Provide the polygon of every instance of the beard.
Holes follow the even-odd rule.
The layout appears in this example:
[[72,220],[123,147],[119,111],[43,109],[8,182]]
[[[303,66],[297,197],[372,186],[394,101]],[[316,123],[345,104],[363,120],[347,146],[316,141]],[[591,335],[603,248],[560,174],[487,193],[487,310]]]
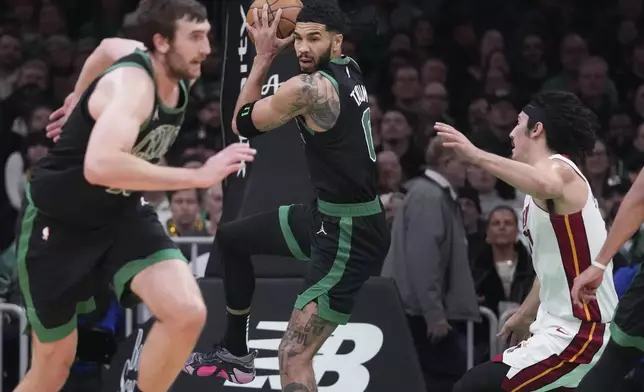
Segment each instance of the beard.
[[326,51],[322,53],[317,61],[314,60],[314,68],[310,69],[301,69],[302,72],[309,74],[316,72],[317,70],[327,68],[331,58],[331,46],[330,44]]
[[168,75],[172,78],[178,80],[189,79],[193,79],[194,77],[189,71],[189,65],[185,61],[174,49],[170,49],[166,55],[166,62]]

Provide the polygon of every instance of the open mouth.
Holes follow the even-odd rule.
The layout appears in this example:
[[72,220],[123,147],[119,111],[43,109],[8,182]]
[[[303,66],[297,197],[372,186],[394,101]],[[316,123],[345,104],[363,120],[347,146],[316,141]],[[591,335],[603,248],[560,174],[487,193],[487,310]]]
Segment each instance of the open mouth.
[[305,65],[309,65],[313,64],[313,60],[308,58],[300,58],[299,60],[300,64]]

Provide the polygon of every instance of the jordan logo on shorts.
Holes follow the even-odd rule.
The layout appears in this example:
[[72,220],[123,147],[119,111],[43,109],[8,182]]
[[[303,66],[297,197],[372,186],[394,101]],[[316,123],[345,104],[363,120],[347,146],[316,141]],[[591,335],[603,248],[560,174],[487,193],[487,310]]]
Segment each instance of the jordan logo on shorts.
[[315,234],[322,234],[327,235],[327,234],[324,228],[324,222],[321,222],[321,226],[320,230]]
[[50,232],[49,231],[49,227],[44,227],[42,231],[42,237],[43,241],[47,241],[49,237]]

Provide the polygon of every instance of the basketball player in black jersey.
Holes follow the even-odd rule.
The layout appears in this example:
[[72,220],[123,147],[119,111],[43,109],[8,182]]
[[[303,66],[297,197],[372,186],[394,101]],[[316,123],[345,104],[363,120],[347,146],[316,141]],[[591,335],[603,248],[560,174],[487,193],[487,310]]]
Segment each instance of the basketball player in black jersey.
[[176,190],[210,186],[243,167],[242,160],[253,159],[254,150],[241,144],[234,145],[212,158],[200,169],[167,168],[154,165],[173,143],[183,121],[191,84],[200,74],[200,64],[210,51],[207,35],[210,28],[205,8],[195,0],[143,0],[137,12],[144,46],[150,51],[133,50],[142,44],[123,41],[116,46],[126,55],[109,67],[100,57],[92,55],[85,65],[77,84],[74,107],[68,107],[67,120],[55,146],[33,169],[20,224],[17,254],[20,286],[33,336],[33,351],[31,369],[16,390],[20,392],[60,391],[75,357],[77,337],[76,313],[91,311],[94,305],[93,296],[97,288],[112,287],[121,302],[126,306],[142,299],[158,319],[149,334],[139,360],[138,386],[129,385],[127,390],[160,392],[168,390],[194,347],[205,321],[205,306],[199,289],[181,253],[166,233],[140,192],[148,190]]
[[[275,33],[281,10],[277,14],[272,25],[268,25],[268,7],[256,12],[255,19],[261,22],[247,28],[254,37],[257,52],[251,72],[238,98],[233,128],[243,137],[253,138],[295,119],[300,129],[311,179],[318,197],[308,205],[283,206],[278,209],[222,225],[218,229],[215,241],[224,262],[228,325],[223,342],[210,353],[195,353],[186,364],[186,372],[200,376],[217,376],[236,383],[248,383],[255,378],[254,353],[249,353],[246,334],[255,280],[250,256],[254,254],[289,255],[309,263],[306,285],[296,300],[287,330],[279,347],[279,365],[283,391],[318,391],[311,360],[337,326],[347,323],[357,295],[367,278],[379,273],[389,246],[389,235],[383,210],[376,193],[376,157],[371,136],[369,103],[360,68],[353,59],[340,55],[346,21],[340,9],[333,1],[307,0],[298,16],[294,34],[288,39],[277,39]],[[273,96],[261,99],[260,91],[270,65],[277,52],[293,42],[302,73],[286,81]]]

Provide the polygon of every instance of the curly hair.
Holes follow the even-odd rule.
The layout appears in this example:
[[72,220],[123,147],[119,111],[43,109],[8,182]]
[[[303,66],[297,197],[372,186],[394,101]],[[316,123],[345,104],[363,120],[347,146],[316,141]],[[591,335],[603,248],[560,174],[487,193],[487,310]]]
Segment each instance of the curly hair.
[[343,34],[348,32],[348,22],[346,16],[335,1],[329,0],[307,0],[303,2],[303,7],[297,17],[297,22],[308,23],[317,23],[325,25],[327,31]]
[[142,0],[137,8],[136,15],[134,38],[140,41],[152,52],[156,50],[153,39],[154,35],[158,34],[172,41],[174,37],[177,21],[186,18],[191,21],[202,22],[207,20],[207,11],[204,5],[196,0]]
[[[531,103],[543,110],[548,120],[548,125],[545,130],[547,144],[550,149],[557,153],[566,155],[573,159],[578,159],[585,154],[593,151],[596,139],[596,135],[599,125],[597,117],[588,107],[583,104],[575,94],[561,91],[540,92],[534,96]],[[527,125],[530,130],[535,128],[537,121],[529,118]]]

